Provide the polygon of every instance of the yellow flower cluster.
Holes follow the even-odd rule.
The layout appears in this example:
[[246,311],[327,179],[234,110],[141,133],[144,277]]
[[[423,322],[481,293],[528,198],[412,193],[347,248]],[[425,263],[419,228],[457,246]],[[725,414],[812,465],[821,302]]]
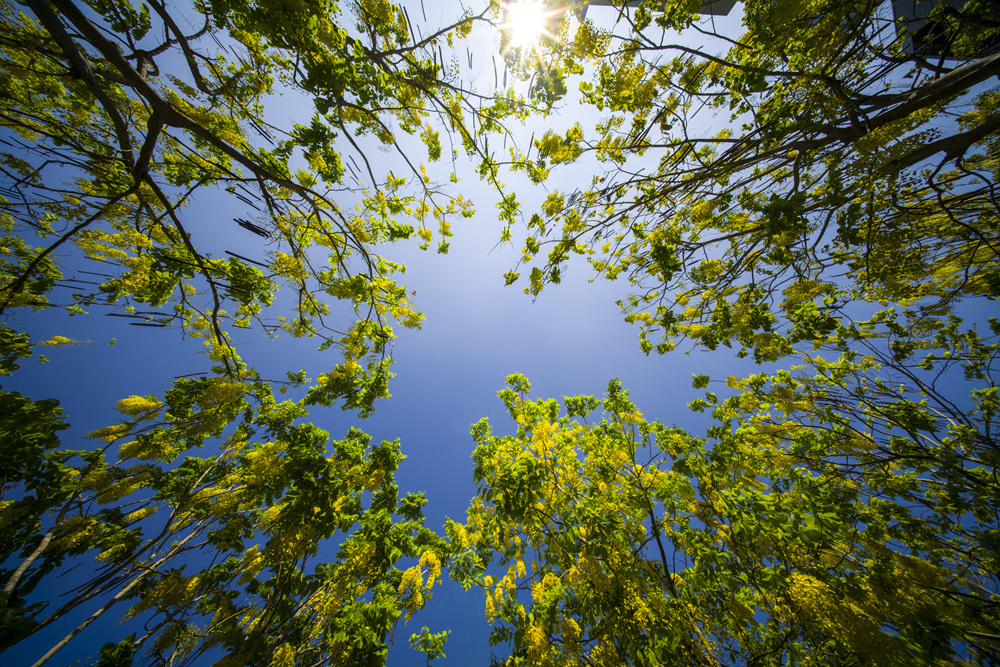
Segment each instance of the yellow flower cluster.
[[453,521],[449,521],[446,528],[449,539],[463,549],[467,549],[470,545],[469,537],[465,527]]
[[135,458],[142,460],[148,460],[161,458],[169,460],[173,451],[178,445],[176,432],[169,430],[159,430],[146,434],[140,441],[130,441],[119,445],[119,456],[120,460]]
[[211,381],[206,389],[198,398],[198,404],[204,411],[210,411],[218,407],[230,404],[241,400],[245,394],[247,388],[244,383],[235,383],[216,378]]
[[877,622],[863,609],[850,599],[839,599],[826,584],[807,574],[794,572],[789,579],[788,595],[801,613],[816,620],[822,628],[848,645],[862,655],[881,655],[888,649],[885,636],[880,632]]
[[535,602],[540,601],[545,594],[555,586],[559,584],[559,578],[554,574],[550,572],[545,574],[545,575],[541,581],[537,581],[532,584],[532,597]]
[[174,574],[167,574],[154,583],[151,589],[146,592],[139,601],[126,612],[125,618],[134,618],[150,607],[181,607],[189,603],[195,598],[201,583],[201,577],[197,575],[190,577]]
[[423,583],[421,567],[418,564],[404,571],[399,585],[397,591],[400,596],[404,611],[404,618],[408,621],[412,618],[413,614],[422,607],[424,602],[422,589]]
[[280,471],[281,461],[280,457],[284,450],[284,446],[279,443],[269,442],[261,445],[256,449],[246,453],[243,469],[244,477],[248,484],[260,481],[267,481]]
[[117,235],[102,231],[85,230],[73,239],[76,244],[89,258],[99,261],[109,260],[123,263],[131,257],[123,249],[112,246],[121,244],[121,240]]
[[560,624],[560,631],[564,644],[564,649],[572,653],[576,653],[579,648],[579,642],[582,632],[580,627],[576,620],[571,618],[563,618]]
[[313,613],[310,635],[314,638],[319,636],[330,624],[341,605],[343,598],[343,590],[337,586],[331,587],[325,586],[314,593],[303,607]]
[[292,667],[296,653],[294,648],[291,644],[283,643],[275,650],[268,667]]
[[314,545],[310,532],[306,526],[294,526],[278,532],[268,544],[266,549],[269,559],[274,562],[283,561],[290,562],[303,557]]
[[260,546],[255,544],[244,552],[241,563],[241,565],[244,569],[239,581],[240,585],[245,584],[255,578],[258,573],[262,570],[266,563],[265,559],[260,552]]
[[68,345],[77,342],[72,339],[59,335],[54,335],[51,339],[38,343],[41,345],[49,347]]
[[[227,410],[223,409],[241,401],[245,395],[247,387],[244,383],[229,382],[221,378],[214,378],[209,382],[208,386],[197,399],[198,404],[201,409],[199,429],[205,432],[211,432],[225,426]],[[212,350],[221,354],[227,353],[224,346],[215,345]]]
[[635,411],[627,413],[623,412],[617,415],[620,421],[624,426],[641,424],[643,421],[643,414],[637,410]]
[[540,664],[543,660],[548,655],[550,647],[548,637],[545,631],[537,622],[530,626],[525,634],[524,642],[527,650],[528,661],[533,664]]
[[54,551],[61,551],[70,549],[86,537],[93,527],[97,526],[97,520],[92,517],[77,516],[66,520],[61,527],[58,537],[53,540],[50,544],[50,549]]
[[121,414],[131,416],[138,416],[159,409],[163,404],[158,400],[153,397],[149,396],[142,397],[133,395],[119,401],[116,407]]
[[408,591],[417,591],[423,587],[422,569],[418,564],[407,569],[403,572],[401,580],[397,589],[398,595],[404,595]]
[[[425,602],[424,591],[429,592],[435,583],[439,580],[441,572],[441,564],[437,555],[433,552],[428,550],[421,555],[417,565],[411,567],[404,571],[397,592],[402,599],[403,607],[405,611],[405,620],[409,620],[415,612],[422,608]],[[425,582],[423,575],[423,569],[426,565],[427,569],[427,577]]]
[[481,498],[477,496],[472,499],[469,509],[467,513],[467,525],[470,531],[467,535],[469,543],[474,546],[478,544],[483,537],[483,530],[486,524],[486,520],[492,512],[492,509],[487,507]]
[[643,631],[647,631],[652,627],[654,618],[645,600],[633,590],[629,590],[625,601],[625,605],[631,613],[636,623]]
[[157,507],[147,507],[128,514],[125,518],[125,523],[129,524],[137,522],[149,517],[157,511]]
[[425,585],[426,590],[430,590],[434,584],[440,578],[441,572],[441,564],[437,555],[433,552],[428,550],[423,553],[419,561],[419,566],[426,566],[428,569],[428,574],[427,581]]
[[130,424],[117,424],[105,427],[87,433],[84,437],[88,439],[93,439],[102,440],[108,442],[112,442],[128,433],[130,429]]
[[385,478],[385,470],[377,470],[368,475],[364,480],[363,487],[368,491],[374,492],[381,486]]
[[343,573],[344,577],[351,580],[364,578],[368,575],[371,556],[374,554],[375,548],[372,544],[365,542],[352,542],[347,555],[343,560],[338,572]]
[[102,551],[96,558],[97,561],[109,562],[113,561],[119,557],[119,555],[123,555],[127,550],[126,544],[112,544],[110,547]]
[[275,273],[291,280],[300,281],[305,280],[308,275],[306,269],[301,261],[283,252],[275,252],[270,265]]
[[576,563],[567,573],[567,584],[573,586],[577,584],[577,580],[585,577],[600,593],[605,593],[611,590],[611,583],[603,570],[597,560],[588,554],[583,554],[578,559]]
[[141,464],[130,469],[134,474],[111,485],[107,488],[100,491],[97,496],[98,503],[103,504],[111,503],[119,500],[129,495],[146,484],[150,476],[150,470],[154,467],[149,464]]
[[546,420],[542,420],[534,425],[532,436],[531,452],[540,458],[544,458],[548,457],[554,446],[554,436],[558,430],[558,424],[553,424]]
[[590,659],[590,663],[610,667],[616,667],[622,663],[617,650],[613,643],[607,637],[602,637],[597,646],[593,649]]
[[262,512],[259,519],[259,524],[266,530],[271,530],[275,525],[282,511],[282,505],[273,505]]
[[491,591],[486,589],[485,611],[485,615],[488,622],[491,623],[494,621],[496,614],[496,602]]

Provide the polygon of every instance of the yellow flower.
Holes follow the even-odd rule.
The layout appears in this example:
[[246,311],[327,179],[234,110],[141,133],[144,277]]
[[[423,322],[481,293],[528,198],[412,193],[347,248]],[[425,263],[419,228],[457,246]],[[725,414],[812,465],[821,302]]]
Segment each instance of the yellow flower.
[[112,442],[118,438],[126,435],[131,427],[127,424],[117,424],[105,427],[87,433],[84,437],[90,439],[99,439],[108,442]]
[[289,643],[282,643],[274,652],[269,667],[291,667],[294,663],[296,651]]
[[74,340],[63,336],[55,335],[49,340],[40,342],[39,344],[45,346],[51,347],[71,344],[75,342]]
[[485,614],[488,622],[492,623],[495,617],[496,611],[496,603],[491,591],[487,590],[485,594],[486,596],[486,603]]
[[161,408],[163,403],[150,396],[142,397],[133,395],[118,402],[117,409],[122,415],[137,416]]
[[429,591],[441,575],[441,564],[439,559],[435,553],[431,551],[425,551],[422,555],[419,561],[419,566],[427,565],[428,569],[428,577],[425,587]]
[[536,664],[542,660],[549,652],[549,645],[548,638],[544,630],[538,625],[532,625],[525,634],[525,643],[527,650],[529,661]]
[[125,521],[126,524],[140,521],[154,514],[158,510],[154,507],[147,507],[133,512],[126,516]]

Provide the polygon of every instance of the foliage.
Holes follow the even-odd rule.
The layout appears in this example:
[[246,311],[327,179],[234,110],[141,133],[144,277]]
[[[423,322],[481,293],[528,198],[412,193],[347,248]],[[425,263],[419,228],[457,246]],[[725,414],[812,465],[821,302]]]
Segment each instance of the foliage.
[[[972,395],[976,405],[959,424],[951,421],[955,408],[933,388],[945,367],[976,372],[990,369],[998,346],[955,325],[944,328],[928,350],[930,381],[898,391],[877,373],[876,358],[847,352],[836,364],[814,359],[814,377],[783,373],[734,381],[743,392],[717,405],[707,440],[644,418],[616,380],[603,400],[586,395],[563,400],[528,400],[529,382],[522,376],[511,376],[500,396],[518,426],[515,435],[495,436],[486,419],[473,426],[475,478],[480,485],[463,528],[469,548],[454,559],[456,577],[485,591],[487,618],[495,624],[492,641],[511,646],[507,665],[868,664],[994,664],[997,660],[997,505],[994,387]],[[838,392],[863,399],[854,413],[839,411]],[[891,371],[919,376],[917,364],[897,363]]]
[[[211,371],[200,379],[178,379],[162,398],[132,396],[117,403],[123,421],[91,433],[94,443],[61,441],[62,414],[57,402],[0,391],[1,651],[30,645],[44,662],[113,607],[145,623],[143,631],[104,646],[99,664],[130,664],[135,659],[188,665],[221,652],[224,664],[380,664],[398,619],[409,620],[426,603],[447,553],[442,539],[423,527],[421,494],[399,495],[392,476],[402,458],[398,443],[372,444],[355,428],[340,442],[303,420],[307,407],[338,405],[366,417],[387,393],[394,326],[418,328],[423,320],[397,277],[406,267],[381,254],[386,244],[412,239],[447,253],[452,222],[473,216],[472,202],[449,191],[458,175],[432,173],[425,164],[458,155],[485,158],[477,135],[531,108],[513,98],[500,105],[466,87],[458,70],[441,60],[442,49],[492,21],[493,8],[461,12],[452,23],[421,32],[401,6],[386,2],[314,0],[290,3],[200,0],[189,5],[121,0],[0,2],[0,312],[0,372],[7,375],[36,353],[19,320],[29,311],[63,308],[72,316],[97,309],[137,326],[171,327],[205,343]],[[252,328],[276,336],[318,337],[320,349],[338,353],[326,373],[289,373],[287,382],[267,383],[239,357],[240,330]],[[48,598],[55,576],[77,566],[83,582],[58,601]],[[197,207],[214,193],[224,196],[229,220],[207,220]],[[443,654],[444,635],[425,632],[413,644],[431,659]],[[306,387],[301,402],[275,402],[270,385]],[[279,127],[281,95],[305,113]],[[63,638],[45,646],[39,636],[75,624]],[[69,345],[71,339],[56,336],[40,345]]]
[[998,90],[990,81],[1000,70],[997,16],[991,2],[936,3],[930,24],[947,57],[907,46],[916,27],[883,12],[884,2],[771,0],[742,2],[745,33],[735,39],[698,20],[687,0],[677,0],[635,9],[620,8],[612,29],[598,27],[595,9],[573,34],[551,44],[542,56],[551,69],[586,73],[576,79],[581,105],[603,115],[591,132],[578,124],[563,135],[549,131],[510,163],[538,182],[566,162],[575,170],[594,168],[590,187],[551,194],[527,225],[523,264],[532,266],[525,291],[534,294],[559,278],[571,256],[583,255],[603,279],[627,278],[632,294],[619,302],[629,321],[640,325],[643,350],[665,352],[685,338],[708,348],[735,345],[763,362],[781,358],[850,302],[921,304],[934,313],[952,307],[962,296],[998,296],[998,216],[994,184],[997,178]]
[[[550,192],[526,224],[521,262],[504,277],[511,285],[530,267],[525,293],[537,294],[582,255],[603,279],[627,278],[631,295],[618,301],[629,322],[639,324],[642,350],[666,353],[685,337],[701,348],[733,347],[761,362],[800,358],[794,369],[728,379],[729,397],[710,392],[690,405],[713,419],[704,439],[644,418],[615,382],[604,399],[527,400],[528,381],[513,375],[501,396],[518,427],[514,436],[495,436],[486,421],[473,426],[476,494],[465,528],[470,548],[455,561],[454,577],[484,589],[495,642],[512,649],[507,664],[997,664],[997,564],[996,321],[985,335],[949,316],[963,299],[997,299],[998,290],[997,125],[998,19],[990,3],[937,3],[925,34],[881,11],[886,2],[743,2],[744,35],[722,34],[693,14],[694,2],[677,1],[605,10],[615,24],[567,19],[562,33],[538,52],[538,66],[558,70],[600,121],[547,132],[508,164],[541,184],[560,168],[594,169],[589,188]],[[707,389],[710,377],[697,376],[694,386]]]
[[[439,251],[446,253],[453,219],[472,215],[471,202],[434,182],[406,135],[419,136],[431,161],[442,156],[441,126],[474,157],[479,150],[469,119],[493,123],[505,109],[488,107],[439,61],[440,43],[462,38],[491,12],[465,13],[454,22],[418,39],[401,6],[365,0],[342,7],[331,0],[279,3],[220,0],[195,3],[193,28],[185,10],[158,1],[136,5],[124,0],[76,3],[69,0],[27,0],[24,5],[0,4],[0,124],[4,128],[0,170],[5,182],[0,219],[0,314],[61,306],[73,313],[103,306],[141,326],[178,326],[187,336],[204,339],[212,356],[234,373],[239,367],[233,330],[254,327],[321,339],[320,349],[339,348],[340,357],[313,396],[318,402],[367,411],[386,391],[393,324],[419,328],[422,318],[395,277],[405,267],[375,252],[378,244],[420,237],[425,248],[438,227]],[[213,189],[230,198],[232,232],[183,211]],[[279,94],[294,97],[314,112],[289,128],[271,122]],[[254,259],[229,251],[237,224],[267,246]],[[383,160],[371,156],[377,146],[394,153],[397,173],[378,174]],[[344,301],[353,317],[333,312],[330,301]],[[71,261],[65,252],[73,246],[80,257]],[[280,284],[289,292],[274,304]]]
[[[10,392],[2,394],[4,420],[0,424],[4,444],[0,493],[0,526],[3,530],[3,589],[0,651],[26,641],[42,663],[113,607],[128,618],[143,619],[145,632],[105,646],[100,659],[115,665],[134,658],[174,664],[195,664],[212,649],[224,651],[220,665],[382,664],[390,635],[401,617],[409,618],[426,603],[448,550],[442,539],[424,526],[419,493],[399,498],[393,475],[403,457],[397,441],[373,445],[368,436],[353,427],[341,441],[301,419],[307,412],[301,402],[275,402],[267,383],[256,380],[239,385],[225,376],[177,380],[163,398],[130,396],[118,403],[121,421],[88,434],[101,445],[91,450],[60,449],[57,432],[64,427],[54,401],[34,401]],[[91,556],[94,564],[60,602],[39,601],[34,589],[69,566]],[[81,608],[91,614],[50,647],[36,640],[39,632]],[[332,562],[317,562],[320,549],[337,555]]]
[[[200,0],[187,8],[122,0],[0,0],[0,315],[8,326],[32,309],[101,310],[143,326],[172,326],[206,344],[212,372],[176,380],[164,395],[121,398],[118,421],[71,443],[59,403],[0,389],[0,651],[31,646],[45,663],[79,633],[103,626],[112,607],[132,623],[94,656],[98,664],[245,665],[384,664],[397,625],[421,612],[444,568],[464,587],[483,589],[498,663],[535,665],[998,664],[1000,560],[996,369],[1000,323],[966,325],[952,314],[963,299],[998,297],[997,90],[987,82],[1000,72],[995,11],[979,0],[936,8],[929,42],[902,31],[872,2],[786,0],[745,2],[745,35],[735,40],[697,23],[689,0],[619,9],[613,30],[553,12],[541,45],[502,50],[516,83],[495,96],[474,93],[443,55],[477,25],[496,26],[503,12],[499,2],[422,36],[403,7],[386,2]],[[535,400],[523,375],[500,393],[517,431],[498,437],[486,419],[473,426],[475,495],[464,525],[450,521],[440,535],[424,526],[422,493],[400,494],[393,477],[403,457],[398,442],[376,444],[354,427],[339,441],[305,420],[308,407],[338,404],[365,417],[387,392],[394,326],[419,327],[422,319],[396,277],[406,267],[381,254],[386,244],[411,239],[446,253],[452,223],[474,211],[413,156],[418,137],[430,163],[465,150],[498,193],[502,239],[509,241],[521,204],[499,181],[501,165],[487,144],[511,120],[549,111],[577,85],[585,105],[609,115],[595,125],[547,132],[508,163],[540,185],[561,165],[608,164],[584,190],[548,193],[524,234],[523,264],[532,265],[527,292],[536,294],[580,254],[605,278],[626,277],[634,294],[620,301],[647,351],[667,352],[685,337],[707,348],[736,345],[762,363],[798,354],[801,366],[727,380],[724,395],[702,374],[693,383],[707,392],[689,406],[712,420],[703,437],[643,416],[616,380],[604,395]],[[237,351],[246,328],[314,338],[340,354],[325,374],[289,373],[287,385],[306,387],[301,401],[283,401]],[[187,213],[209,192],[226,193],[236,225],[268,245],[255,260],[230,250],[224,231]],[[23,330],[0,326],[0,375],[9,375],[42,347],[72,344],[62,335],[34,344]],[[449,632],[422,628],[408,643],[429,662],[444,657]],[[280,94],[308,103],[309,119],[278,128],[272,111]],[[46,593],[53,579],[75,567],[80,583],[57,601]],[[681,29],[699,33],[703,46],[672,38]],[[390,172],[372,149],[392,153]],[[69,625],[51,645],[40,638]]]

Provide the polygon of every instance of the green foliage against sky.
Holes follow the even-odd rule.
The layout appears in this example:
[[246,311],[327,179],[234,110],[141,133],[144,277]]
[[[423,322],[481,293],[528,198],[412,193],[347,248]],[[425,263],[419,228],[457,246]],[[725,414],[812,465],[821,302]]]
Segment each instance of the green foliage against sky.
[[[999,290],[996,203],[998,104],[996,89],[983,84],[1000,73],[995,9],[987,2],[964,2],[961,11],[937,8],[950,58],[907,53],[904,27],[895,26],[885,2],[764,2],[744,2],[744,35],[719,35],[679,8],[653,14],[643,10],[621,15],[611,30],[585,24],[568,39],[552,43],[537,67],[554,68],[579,85],[583,105],[601,112],[594,128],[576,125],[564,134],[546,133],[510,162],[538,182],[591,156],[600,163],[590,182],[574,191],[553,191],[528,224],[523,264],[531,268],[527,290],[533,294],[559,279],[564,264],[575,254],[583,254],[602,278],[628,280],[632,293],[620,305],[640,328],[643,349],[665,352],[685,337],[702,346],[737,345],[763,360],[775,360],[790,351],[789,345],[813,337],[818,322],[814,302],[824,316],[856,301],[944,308],[964,296],[996,296]],[[700,40],[675,40],[674,31],[691,27]]]
[[[942,326],[917,354],[886,355],[854,326],[841,326],[832,338],[846,353],[834,363],[815,356],[794,370],[726,380],[734,394],[721,402],[712,392],[691,404],[692,410],[712,409],[713,425],[702,438],[644,417],[618,382],[612,382],[605,397],[566,397],[563,401],[527,399],[530,383],[522,376],[511,376],[500,396],[517,427],[513,436],[494,436],[486,419],[474,426],[474,476],[480,486],[463,533],[466,550],[455,559],[465,585],[483,588],[494,640],[511,645],[516,664],[708,664],[995,664],[1000,621],[995,608],[998,566],[996,468],[996,387],[974,392],[968,412],[957,410],[935,385],[948,375],[994,376],[1000,323],[993,319],[986,339],[953,320]],[[899,322],[888,312],[876,318],[897,343]]]
[[[480,98],[460,88],[439,62],[435,45],[464,36],[489,12],[466,14],[422,40],[414,39],[401,9],[382,2],[362,2],[344,15],[336,3],[221,3],[174,9],[163,4],[94,3],[92,8],[42,1],[24,6],[3,4],[4,64],[1,114],[8,132],[2,161],[5,178],[12,186],[4,207],[3,309],[50,307],[49,290],[62,273],[55,257],[71,244],[88,260],[119,266],[93,291],[74,295],[70,312],[103,302],[157,309],[146,321],[177,327],[189,336],[203,338],[229,374],[240,375],[231,330],[262,327],[272,332],[319,338],[321,348],[337,348],[342,356],[313,393],[314,402],[370,410],[373,400],[386,395],[387,347],[395,325],[419,328],[421,320],[395,276],[403,268],[376,250],[383,242],[440,235],[439,251],[446,252],[451,220],[471,214],[470,202],[431,183],[421,156],[404,153],[399,143],[405,135],[419,136],[431,160],[441,157],[440,124],[471,154],[477,153],[470,117],[490,117]],[[206,189],[222,189],[242,212],[230,216],[270,241],[264,261],[237,256],[214,257],[194,244],[198,230],[185,227],[183,208]],[[298,94],[316,110],[290,128],[273,126],[266,112],[280,94]],[[396,172],[376,174],[368,156],[379,145],[398,152]],[[267,316],[280,283],[294,295],[289,309]],[[347,204],[340,201],[352,174],[366,183]],[[356,321],[330,313],[337,301],[348,303]],[[188,8],[199,17],[198,25],[187,26]]]
[[[1000,664],[1000,534],[997,360],[1000,326],[990,310],[1000,292],[1000,210],[997,202],[1000,15],[980,0],[938,7],[932,17],[948,57],[913,50],[883,3],[791,0],[740,3],[741,30],[723,33],[696,16],[689,0],[587,13],[563,2],[538,45],[507,49],[503,5],[484,2],[433,25],[422,8],[380,0],[220,1],[178,5],[124,0],[0,1],[0,375],[15,381],[48,350],[75,346],[66,335],[32,340],[35,319],[106,314],[204,342],[205,370],[150,395],[105,396],[97,379],[91,391],[116,417],[82,437],[56,400],[0,389],[0,652],[38,661],[92,658],[98,665],[379,665],[406,643],[427,662],[445,657],[449,628],[401,629],[422,620],[437,585],[447,577],[469,596],[485,596],[485,618],[465,622],[490,625],[493,662],[512,665]],[[556,290],[568,267],[623,281],[620,305],[644,352],[671,353],[678,345],[751,358],[763,366],[747,377],[695,375],[699,399],[646,416],[616,379],[604,395],[535,399],[525,376],[511,375],[499,396],[514,424],[504,435],[487,419],[472,425],[474,497],[441,527],[424,525],[425,493],[399,490],[395,476],[407,450],[407,424],[380,445],[356,427],[338,439],[314,423],[333,405],[365,418],[390,394],[393,341],[424,321],[403,282],[398,242],[447,253],[453,224],[476,214],[458,181],[474,168],[498,204],[490,232],[524,250],[505,279],[535,296]],[[277,357],[287,338],[315,338],[330,362],[270,379],[247,361],[246,331],[257,331]],[[469,76],[478,34],[502,45],[503,86]],[[256,253],[233,252],[223,224],[260,237]],[[215,221],[184,213],[207,197],[222,197]],[[108,637],[100,656],[74,653],[76,637]],[[700,432],[673,426],[682,412],[702,415]],[[545,127],[526,142],[516,126]],[[578,187],[559,190],[567,172]]]
[[[108,623],[104,615],[146,618],[146,634],[123,641],[132,650],[143,648],[151,655],[196,660],[206,651],[220,647],[227,657],[220,664],[239,665],[278,660],[361,662],[385,658],[387,636],[401,616],[418,611],[440,571],[441,538],[422,526],[422,497],[414,493],[400,499],[392,477],[402,457],[397,442],[373,446],[365,434],[354,428],[339,442],[312,424],[300,423],[306,408],[289,402],[276,403],[266,383],[235,384],[218,378],[178,380],[161,401],[135,395],[117,403],[123,421],[88,434],[98,444],[89,450],[52,450],[59,408],[5,392],[4,403],[18,402],[16,413],[5,411],[4,491],[21,491],[25,498],[4,505],[5,560],[20,554],[19,566],[5,577],[2,650],[29,640],[91,598],[101,599],[101,607],[43,654],[47,659],[92,623]],[[33,589],[57,566],[86,554],[96,559],[94,574],[55,608],[28,602]],[[338,533],[350,536],[340,543],[336,561],[316,567],[310,561],[322,543]],[[402,559],[417,558],[437,573],[426,578],[419,569],[397,567]],[[26,460],[33,474],[14,485]],[[198,457],[199,447],[212,453]]]

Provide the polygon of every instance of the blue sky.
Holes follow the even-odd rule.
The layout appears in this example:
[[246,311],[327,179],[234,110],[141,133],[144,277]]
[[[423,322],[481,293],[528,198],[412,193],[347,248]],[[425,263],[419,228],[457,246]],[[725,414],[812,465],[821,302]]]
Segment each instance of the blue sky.
[[[524,373],[532,382],[535,397],[603,393],[610,379],[619,377],[644,415],[700,432],[704,417],[687,412],[686,403],[697,395],[690,385],[692,373],[707,373],[716,377],[744,373],[754,367],[726,350],[646,356],[639,349],[635,329],[624,323],[614,301],[627,293],[626,283],[588,282],[593,273],[582,263],[570,268],[561,285],[547,288],[536,300],[523,294],[519,285],[504,287],[503,273],[516,264],[520,247],[497,246],[500,229],[494,206],[495,194],[472,176],[470,164],[458,162],[459,172],[469,174],[453,190],[474,200],[479,211],[474,219],[456,223],[449,255],[418,251],[415,242],[383,249],[385,255],[409,266],[404,280],[427,319],[422,330],[400,330],[394,349],[393,399],[380,402],[373,416],[365,421],[337,408],[312,410],[309,419],[338,438],[355,425],[378,439],[399,439],[407,457],[397,477],[401,492],[424,491],[430,501],[425,508],[428,526],[439,529],[447,516],[461,521],[472,494],[469,425],[488,416],[499,434],[514,430],[496,396],[509,373]],[[199,341],[180,339],[176,330],[133,327],[95,307],[92,315],[69,318],[59,311],[23,314],[21,323],[40,341],[56,334],[91,342],[45,352],[52,363],[27,365],[4,385],[35,398],[59,398],[74,429],[66,433],[65,446],[80,447],[80,434],[116,421],[115,402],[128,395],[161,394],[176,376],[208,369]],[[421,657],[409,654],[406,638],[423,625],[453,631],[447,650],[447,664],[487,664],[490,650],[481,594],[441,586],[425,611],[397,633],[391,665],[420,665]],[[230,220],[239,214],[221,192],[201,197],[183,213],[197,245],[220,257],[228,249],[254,257],[261,241]],[[275,343],[257,331],[241,343],[241,355],[267,377],[281,378],[285,370],[305,369],[312,378],[335,363],[329,355],[315,352],[313,343],[285,337]],[[561,169],[543,189],[514,178],[504,179],[519,195],[528,214],[550,188],[572,189],[589,183],[595,165],[581,164]],[[547,127],[564,128],[579,120],[587,127],[597,119],[582,117],[571,93],[555,116],[517,130],[521,144]],[[89,655],[118,631],[82,634],[56,659],[57,663]],[[433,25],[436,11],[447,19],[460,11],[459,2],[427,2],[428,18]],[[485,50],[477,54],[473,80],[492,81],[493,71]],[[7,654],[11,665],[37,657],[29,645]],[[614,9],[590,8],[590,20],[611,19]],[[480,48],[488,49],[491,35],[473,35]],[[409,4],[409,15],[419,22],[419,2]],[[112,623],[120,614],[113,611],[102,623]],[[739,8],[727,21],[738,23]],[[286,398],[300,398],[293,389]]]

